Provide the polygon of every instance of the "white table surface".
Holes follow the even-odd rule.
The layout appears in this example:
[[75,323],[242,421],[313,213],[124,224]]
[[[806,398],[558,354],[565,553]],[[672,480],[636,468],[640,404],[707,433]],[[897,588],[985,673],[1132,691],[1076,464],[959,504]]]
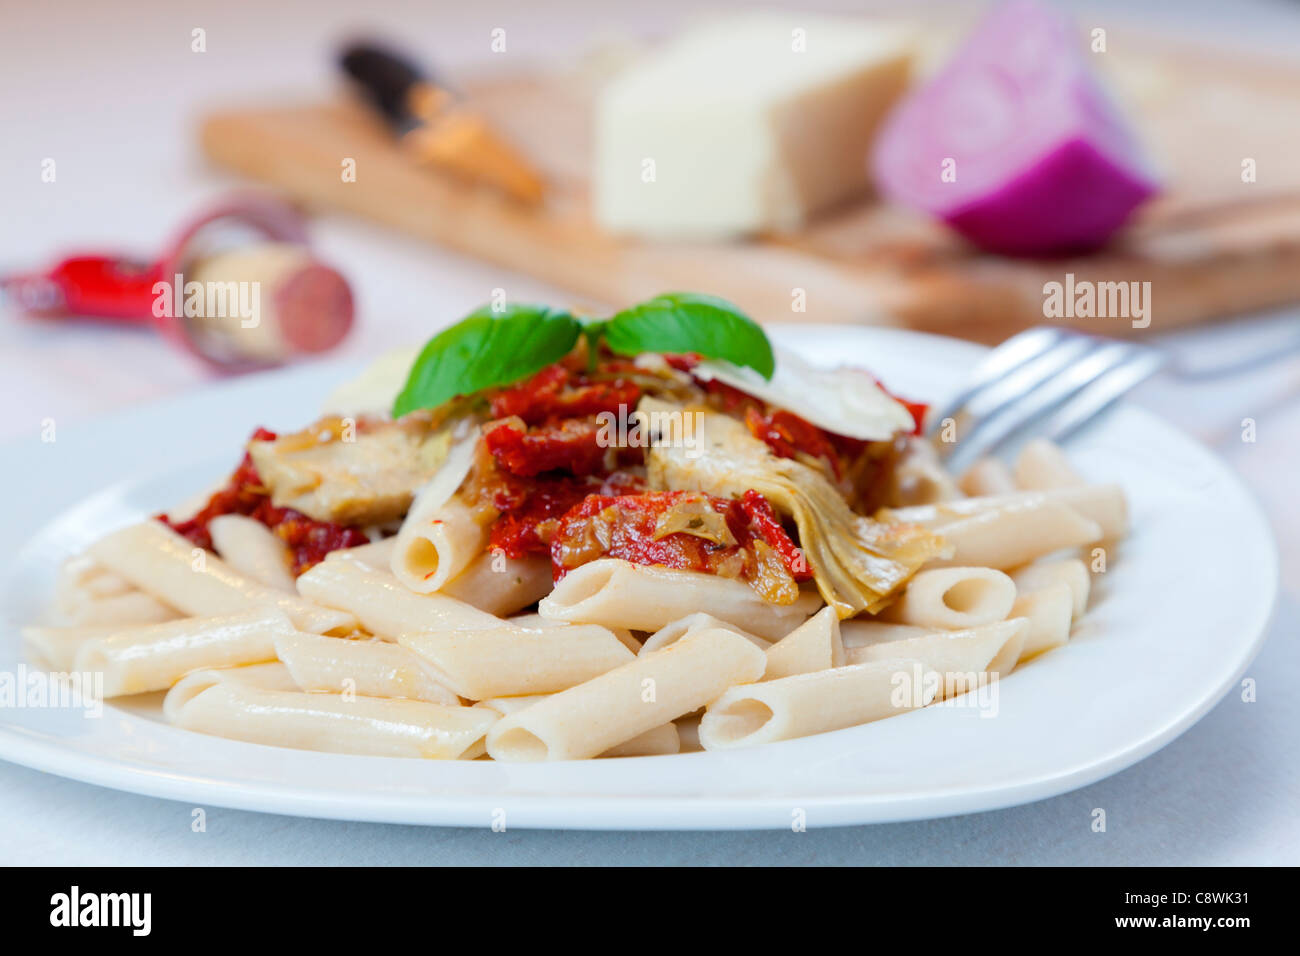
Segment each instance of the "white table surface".
[[[1274,523],[1282,554],[1282,596],[1270,639],[1250,672],[1259,689],[1254,704],[1232,694],[1176,742],[1131,769],[1082,790],[1019,808],[942,820],[800,833],[584,833],[462,830],[316,821],[207,808],[207,832],[191,832],[191,806],[101,789],[0,763],[0,862],[43,864],[644,864],[881,863],[1271,864],[1300,862],[1299,704],[1293,688],[1300,684],[1300,510],[1295,506],[1300,420],[1300,357],[1291,357],[1258,374],[1196,389],[1158,378],[1131,399],[1175,421],[1229,461],[1258,496]],[[170,3],[21,5],[4,1],[0,42],[0,161],[0,271],[35,267],[68,247],[153,250],[177,221],[233,182],[203,165],[193,141],[193,116],[198,105],[253,99],[269,90],[308,91],[331,79],[324,51],[361,21],[408,43],[453,70],[487,60],[490,30],[507,28],[508,56],[556,58],[598,39],[667,28],[688,8],[686,3],[635,4],[615,14],[607,4],[434,3],[415,13],[390,0],[371,0],[361,18],[353,5]],[[89,326],[39,325],[0,315],[0,439],[32,433],[46,417],[66,424],[201,385],[205,373],[147,334]],[[314,221],[314,239],[326,257],[343,264],[358,294],[360,326],[343,350],[358,357],[424,336],[504,287],[512,299],[565,300],[562,291],[338,216]],[[1238,3],[1226,18],[1221,5],[1154,3],[1141,15],[1188,34],[1207,30],[1277,50],[1300,50],[1300,10],[1276,2]],[[1169,336],[1158,334],[1158,314],[1152,337],[1193,362],[1207,362],[1295,334],[1300,313]],[[49,156],[57,161],[57,182],[40,183],[40,163]],[[207,53],[189,51],[193,27],[207,30]],[[1092,810],[1107,811],[1108,832],[1091,832]],[[1243,418],[1256,421],[1257,441],[1241,441]],[[819,9],[863,4],[826,2]]]

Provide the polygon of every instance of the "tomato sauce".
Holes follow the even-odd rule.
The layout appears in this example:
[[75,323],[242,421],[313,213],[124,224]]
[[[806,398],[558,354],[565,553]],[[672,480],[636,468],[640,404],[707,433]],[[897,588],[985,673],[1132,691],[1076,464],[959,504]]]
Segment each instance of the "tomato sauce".
[[604,412],[616,414],[634,409],[641,396],[640,386],[625,377],[633,371],[634,365],[627,360],[602,357],[593,373],[581,368],[576,359],[569,359],[549,366],[518,385],[500,390],[491,398],[490,407],[494,419],[518,417],[530,426],[557,420],[594,416]]
[[762,584],[778,603],[790,603],[798,593],[796,582],[812,577],[806,561],[763,496],[751,490],[739,501],[694,492],[663,491],[621,496],[591,495],[562,515],[552,537],[551,553],[554,578],[558,581],[570,570],[601,557],[615,557],[634,563],[716,574]]
[[810,580],[813,576],[802,550],[798,548],[779,520],[769,501],[758,492],[751,489],[746,491],[740,501],[741,508],[749,520],[751,536],[760,538],[777,552],[786,568],[796,581]]
[[[330,551],[367,544],[369,539],[361,529],[312,519],[294,509],[277,507],[272,504],[269,492],[262,482],[248,452],[225,485],[211,496],[203,508],[187,521],[172,522],[164,515],[157,515],[158,519],[199,547],[214,550],[208,526],[213,517],[230,514],[243,515],[263,523],[285,542],[292,556],[292,572],[298,576],[321,561]],[[259,427],[249,440],[275,441],[276,433]]]
[[766,443],[775,455],[793,460],[801,453],[824,461],[836,481],[842,480],[846,468],[845,459],[855,457],[866,443],[831,435],[792,413],[778,409],[765,413],[754,404],[745,408],[744,417],[745,424],[753,435]]
[[524,382],[495,392],[488,403],[495,420],[484,428],[484,443],[492,459],[473,476],[466,496],[474,503],[491,508],[498,514],[490,529],[489,546],[515,559],[530,554],[549,555],[552,536],[561,516],[590,495],[635,493],[645,488],[640,469],[644,456],[641,448],[611,447],[602,435],[601,415],[614,416],[613,422],[625,424],[642,395],[641,387],[626,377],[635,370],[630,361],[604,356],[591,371],[575,358],[545,368]]
[[601,445],[599,424],[593,419],[571,419],[528,427],[521,418],[514,417],[495,424],[485,430],[484,437],[488,450],[504,470],[515,476],[532,477],[545,472],[560,470],[578,476],[595,475],[605,469],[606,448]]
[[521,558],[530,554],[550,556],[552,538],[561,518],[570,510],[592,495],[612,495],[636,493],[644,489],[644,478],[632,473],[616,471],[602,478],[595,476],[576,477],[554,474],[535,479],[517,479],[501,480],[489,491],[489,500],[500,516],[494,521],[489,533],[489,549],[499,550],[511,558]]
[[[623,425],[643,394],[634,363],[604,353],[592,370],[576,355],[540,371],[524,382],[497,391],[488,398],[493,421],[483,429],[489,458],[478,466],[462,496],[494,511],[488,546],[510,556],[549,555],[556,580],[579,565],[606,555],[634,562],[743,578],[772,600],[792,601],[799,583],[812,577],[807,560],[768,502],[752,489],[736,501],[688,492],[648,492],[645,486],[642,448],[610,447],[597,416],[615,415]],[[894,442],[866,442],[827,432],[791,412],[770,407],[749,394],[717,381],[694,381],[710,405],[739,419],[778,456],[819,462],[852,505],[871,506],[883,494],[895,457]],[[700,358],[695,355],[664,355],[669,367],[688,374]],[[706,506],[717,518],[685,513]],[[698,518],[699,528],[675,525]]]

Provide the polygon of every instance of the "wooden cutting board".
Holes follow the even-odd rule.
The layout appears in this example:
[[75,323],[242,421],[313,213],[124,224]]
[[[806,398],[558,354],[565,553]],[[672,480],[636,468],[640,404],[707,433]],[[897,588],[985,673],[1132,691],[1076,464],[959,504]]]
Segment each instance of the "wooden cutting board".
[[[587,191],[593,82],[589,76],[540,73],[488,78],[464,85],[476,104],[543,170],[549,181],[548,200],[540,211],[522,210],[493,195],[413,164],[374,117],[352,101],[235,109],[212,114],[201,123],[201,146],[216,163],[282,190],[306,205],[352,212],[568,289],[578,307],[618,306],[673,289],[704,291],[730,298],[762,321],[797,320],[889,324],[994,342],[1043,319],[1044,285],[1073,273],[1077,281],[1151,281],[1151,331],[1300,302],[1300,67],[1173,45],[1148,37],[1116,44],[1099,60],[1161,167],[1167,189],[1107,249],[1087,257],[1053,261],[1012,260],[981,253],[924,217],[868,199],[823,216],[796,233],[728,244],[651,243],[610,237],[590,221]],[[1132,332],[1129,319],[1051,319],[1112,335]],[[1242,182],[1243,160],[1254,159],[1258,181]],[[355,160],[356,180],[345,183],[341,174],[345,159]],[[806,311],[794,311],[801,289]]]

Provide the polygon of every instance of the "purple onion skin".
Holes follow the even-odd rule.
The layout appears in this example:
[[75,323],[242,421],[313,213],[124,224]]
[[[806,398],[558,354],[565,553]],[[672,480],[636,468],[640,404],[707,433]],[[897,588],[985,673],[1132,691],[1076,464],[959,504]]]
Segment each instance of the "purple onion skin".
[[1091,253],[1106,243],[1130,217],[1135,210],[1158,191],[1151,182],[1112,162],[1084,139],[1072,137],[1035,162],[1031,168],[1012,176],[998,189],[942,217],[949,226],[982,249],[1007,256],[1046,258]]
[[[1036,0],[1006,0],[981,22],[938,74],[906,96],[885,121],[869,162],[879,191],[891,201],[931,214],[986,251],[1018,257],[1057,257],[1091,252],[1105,244],[1142,204],[1159,190],[1136,136],[1094,75],[1090,54],[1084,52],[1079,32],[1062,13]],[[950,162],[960,180],[943,181],[939,170]]]

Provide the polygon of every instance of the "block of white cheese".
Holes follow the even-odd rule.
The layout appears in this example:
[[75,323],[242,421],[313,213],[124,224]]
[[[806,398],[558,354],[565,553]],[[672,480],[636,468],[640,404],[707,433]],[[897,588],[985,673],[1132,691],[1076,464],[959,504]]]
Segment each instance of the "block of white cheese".
[[660,238],[712,239],[793,228],[816,212],[868,190],[867,156],[878,124],[907,84],[912,44],[903,30],[866,21],[779,14],[749,14],[703,23],[643,58],[615,77],[601,92],[596,109],[594,212],[598,223],[612,232]]

